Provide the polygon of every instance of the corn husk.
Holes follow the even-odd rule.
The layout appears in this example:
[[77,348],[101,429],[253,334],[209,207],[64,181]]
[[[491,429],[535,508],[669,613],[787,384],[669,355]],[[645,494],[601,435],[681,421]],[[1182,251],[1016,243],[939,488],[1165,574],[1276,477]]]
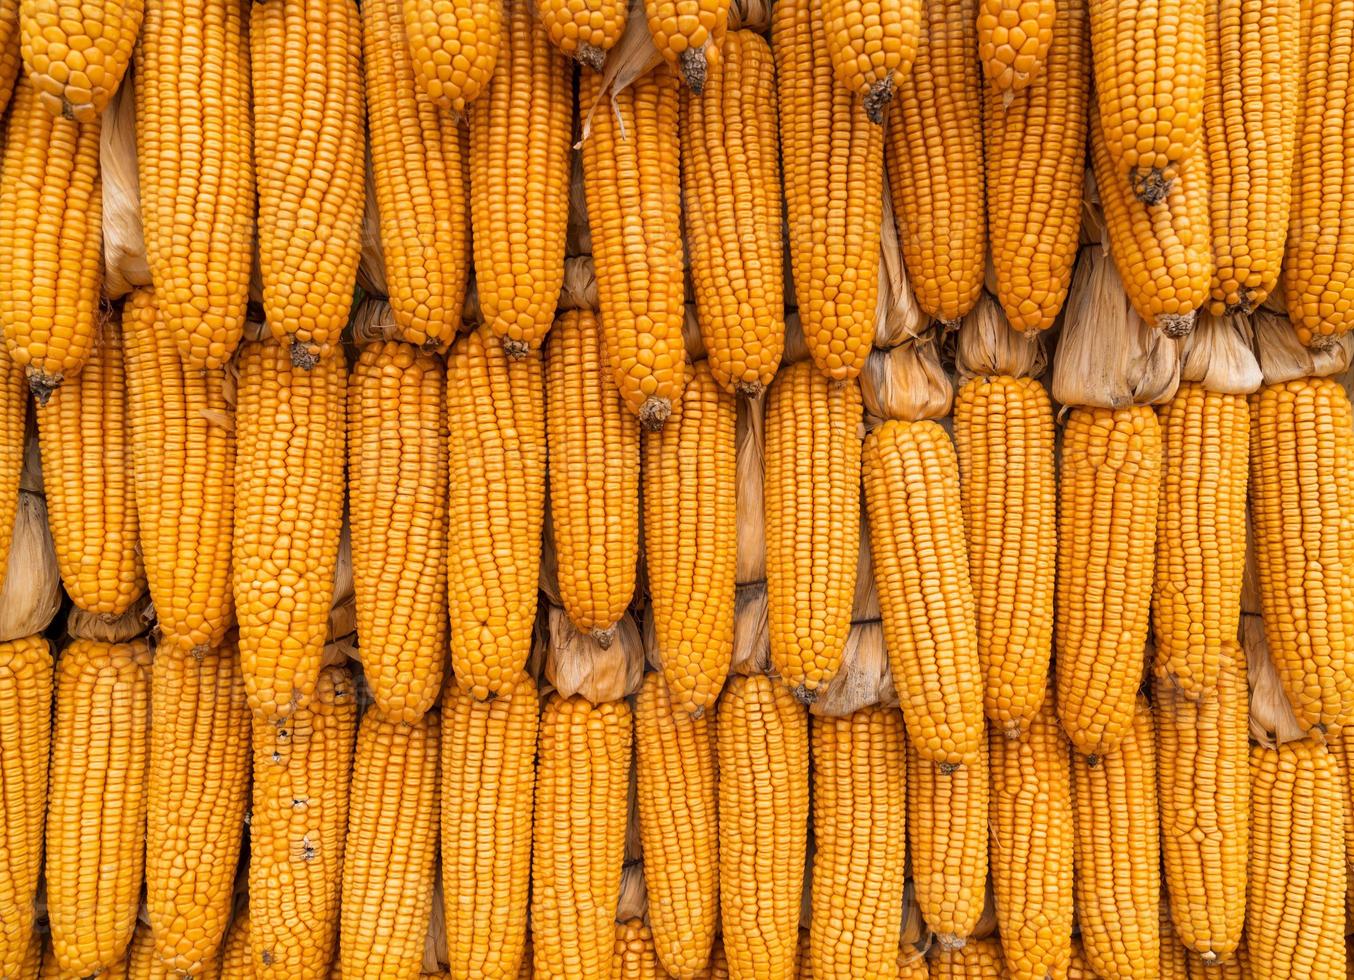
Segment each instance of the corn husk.
[[150,286],[152,281],[147,259],[139,199],[139,186],[135,120],[135,87],[134,70],[129,70],[103,113],[100,135],[100,157],[103,247],[105,268],[102,293],[109,299],[116,299],[130,293],[136,286]]
[[736,593],[731,674],[750,675],[762,674],[770,672],[769,631],[769,611],[766,581],[737,585]]
[[580,137],[575,146],[576,150],[590,136],[593,114],[604,109],[603,103],[661,64],[662,58],[655,45],[643,9],[631,9],[622,37],[606,54],[602,75],[602,81],[596,101],[587,105],[579,104]]
[[1246,553],[1240,601],[1241,612],[1258,616],[1262,615],[1261,596],[1258,573],[1257,555],[1254,538],[1254,530],[1248,514],[1247,527]]
[[737,518],[736,583],[764,582],[766,577],[764,526],[764,422],[765,392],[756,396],[738,399],[736,428],[737,466],[736,514]]
[[477,279],[472,270],[467,279],[465,293],[463,301],[460,332],[464,333],[472,331],[484,323],[484,319],[478,296]]
[[975,307],[964,319],[958,332],[955,351],[957,381],[961,385],[976,376],[1042,377],[1047,368],[1047,353],[1043,333],[1020,332],[1011,327],[999,303],[985,290],[980,295]]
[[905,884],[903,906],[903,915],[900,926],[900,946],[929,947],[929,930],[923,918],[916,898],[914,881],[909,874]]
[[430,973],[435,974],[443,972],[448,968],[449,962],[448,942],[444,906],[444,895],[442,885],[441,863],[439,857],[434,878],[433,897],[428,925],[425,937],[422,971],[426,974]]
[[621,884],[616,913],[616,921],[620,923],[636,918],[647,918],[648,908],[647,890],[642,863],[632,863],[627,863],[622,871]]
[[572,154],[569,202],[566,232],[566,257],[591,256],[592,246],[585,197],[581,153],[576,150]]
[[126,611],[118,615],[96,614],[87,612],[72,604],[66,616],[65,631],[70,640],[81,639],[114,644],[127,642],[148,632],[154,620],[154,613],[150,593],[144,592]]
[[1080,244],[1085,245],[1098,245],[1103,247],[1108,241],[1108,230],[1094,177],[1093,171],[1088,161],[1083,180],[1082,211],[1082,219],[1080,235]]
[[1250,317],[1239,315],[1219,317],[1201,313],[1197,319],[1195,328],[1180,344],[1180,378],[1182,382],[1197,382],[1210,390],[1222,393],[1245,395],[1257,390],[1264,381],[1260,366],[1253,351]]
[[[627,818],[624,857],[624,866],[639,865],[643,859],[643,848],[638,805],[638,784],[636,766],[631,765],[629,769],[627,792]],[[641,882],[641,887],[646,883]]]
[[349,329],[351,334],[351,342],[360,345],[382,342],[397,339],[398,331],[389,302],[385,298],[374,295],[366,295],[355,306],[350,317]]
[[885,643],[882,622],[877,620],[853,623],[844,649],[842,665],[838,673],[810,707],[811,714],[822,716],[844,717],[871,705],[897,706],[898,702]]
[[565,698],[577,694],[594,704],[621,699],[637,691],[642,679],[644,660],[644,649],[640,632],[632,615],[627,613],[616,624],[614,637],[605,649],[590,635],[579,632],[561,607],[551,606],[548,612],[549,642],[544,664],[544,675],[555,690]]
[[771,8],[770,0],[733,0],[729,5],[728,22],[728,30],[747,29],[759,33],[764,33],[770,28]]
[[351,533],[346,507],[341,526],[339,546],[332,581],[333,588],[331,605],[336,605],[353,598],[355,593],[353,574],[351,542]]
[[563,605],[558,578],[558,560],[554,532],[553,515],[549,493],[547,488],[541,556],[538,575],[538,587],[550,605],[557,606]]
[[889,189],[885,180],[881,229],[881,252],[874,346],[884,348],[894,347],[909,338],[918,336],[927,328],[929,319],[919,306],[909,282],[898,236]]
[[[346,666],[352,663],[361,664],[360,650],[356,633],[350,634],[327,641],[322,652],[322,667],[335,666]],[[370,703],[370,697],[364,698],[364,703]]]
[[922,337],[912,339],[890,349],[873,348],[860,376],[861,395],[865,410],[866,426],[871,428],[887,420],[919,421],[941,419],[949,414],[953,398],[953,386],[939,359],[939,331],[932,331]]
[[375,187],[375,181],[372,157],[369,148],[366,156],[365,179],[365,201],[361,227],[362,231],[361,251],[357,274],[357,283],[364,292],[371,295],[383,297],[388,296],[388,290],[380,232],[380,213]]
[[990,874],[986,884],[983,910],[970,938],[982,940],[988,938],[995,934],[998,925],[996,913],[994,890]]
[[1178,343],[1140,319],[1132,309],[1114,264],[1099,245],[1083,248],[1074,276],[1054,359],[1052,391],[1055,400],[1068,407],[1122,408],[1131,405],[1153,405],[1170,401],[1179,383]]
[[40,633],[50,624],[61,606],[62,591],[53,543],[48,527],[45,500],[42,495],[20,490],[13,534],[6,572],[0,592],[0,642],[7,642]]
[[696,307],[694,303],[688,303],[684,306],[683,339],[688,361],[695,362],[706,358],[707,354],[700,328]]
[[781,362],[783,366],[806,360],[810,356],[802,329],[802,323],[797,312],[787,312],[785,320],[786,329],[785,344]]
[[590,254],[569,257],[565,261],[565,271],[558,305],[561,310],[577,309],[595,311],[599,309],[599,304],[593,259]]
[[1265,384],[1280,383],[1306,377],[1324,377],[1340,375],[1349,370],[1354,349],[1354,334],[1346,334],[1334,339],[1330,345],[1319,350],[1303,346],[1287,317],[1263,308],[1252,313],[1251,325],[1254,336],[1254,346]]
[[1296,717],[1268,651],[1263,621],[1259,615],[1243,614],[1241,621],[1241,639],[1250,691],[1249,729],[1251,738],[1262,745],[1273,748],[1280,743],[1299,740],[1308,735]]
[[873,567],[868,519],[862,496],[860,512],[860,545],[856,573],[856,583],[853,601],[852,622],[859,623],[880,620],[881,614]]
[[23,462],[19,482],[19,489],[39,494],[45,494],[41,458],[41,453],[36,422],[33,411],[28,411],[25,424],[25,440]]

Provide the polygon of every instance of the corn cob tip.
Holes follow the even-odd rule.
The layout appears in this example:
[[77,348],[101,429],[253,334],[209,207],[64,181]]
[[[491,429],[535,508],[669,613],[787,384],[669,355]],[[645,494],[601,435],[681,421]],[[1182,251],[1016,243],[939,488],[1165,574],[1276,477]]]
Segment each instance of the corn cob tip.
[[606,52],[601,48],[587,42],[580,42],[575,53],[575,59],[582,64],[596,72],[602,72]]
[[1099,766],[1102,759],[1100,755],[1095,753],[1093,753],[1086,756],[1086,761],[1088,768],[1095,768]]
[[39,406],[46,406],[51,395],[64,382],[64,376],[60,374],[49,374],[41,370],[30,367],[27,372],[29,390]]
[[943,775],[951,775],[958,771],[962,767],[962,763],[940,762],[935,764],[938,772]]
[[1312,334],[1306,346],[1311,350],[1318,353],[1325,353],[1329,352],[1336,347],[1340,335],[1336,334]]
[[1173,181],[1167,179],[1161,169],[1151,168],[1144,175],[1135,167],[1131,172],[1130,177],[1131,185],[1135,196],[1144,203],[1150,206],[1162,203],[1171,189]]
[[649,431],[660,431],[671,414],[671,403],[669,399],[651,395],[642,404],[639,411],[639,419],[644,428]]
[[754,399],[760,396],[765,389],[764,383],[759,380],[751,381],[738,381],[735,385],[735,390],[737,394],[745,396],[750,399]]
[[320,361],[319,354],[308,346],[297,339],[293,339],[290,348],[290,358],[293,366],[308,371],[313,369]]
[[1193,331],[1196,317],[1194,312],[1183,314],[1162,314],[1157,319],[1157,325],[1168,338],[1179,339],[1187,336]]
[[505,355],[512,360],[519,360],[527,355],[530,351],[530,347],[528,343],[522,340],[503,337],[501,342]]
[[592,639],[603,649],[609,649],[615,637],[616,629],[614,625],[607,628],[594,628],[591,632]]
[[962,949],[966,944],[966,938],[962,936],[946,933],[938,933],[934,935],[934,940],[942,951],[952,951]]
[[708,65],[704,47],[689,47],[680,53],[679,61],[682,74],[689,88],[698,95],[702,93],[706,81]]
[[799,703],[810,707],[817,699],[817,691],[809,689],[806,685],[800,683],[793,691],[793,695]]
[[895,85],[892,75],[872,85],[868,94],[864,97],[863,104],[868,120],[877,125],[882,125],[887,107],[894,97],[895,91]]
[[1022,725],[1018,719],[1012,719],[1003,729],[1003,733],[1006,739],[1013,741],[1019,740],[1022,735]]
[[1224,311],[1225,315],[1233,315],[1237,314],[1250,315],[1259,305],[1256,301],[1256,290],[1248,286],[1242,286],[1239,291],[1239,302],[1227,305]]

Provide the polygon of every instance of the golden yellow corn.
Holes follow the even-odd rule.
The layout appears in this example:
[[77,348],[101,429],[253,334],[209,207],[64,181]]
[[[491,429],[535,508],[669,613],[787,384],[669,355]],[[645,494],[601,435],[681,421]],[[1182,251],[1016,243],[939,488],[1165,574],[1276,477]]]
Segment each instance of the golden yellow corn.
[[1242,941],[1234,955],[1225,962],[1218,964],[1206,963],[1200,956],[1188,956],[1187,967],[1189,980],[1251,980],[1252,976],[1249,964],[1249,956],[1243,935]]
[[445,432],[445,370],[440,358],[396,340],[364,346],[350,374],[348,397],[348,505],[358,632],[364,674],[377,706],[388,720],[414,724],[435,702],[440,692],[447,639],[447,450]]
[[1136,977],[1145,965],[1159,962],[1160,849],[1158,831],[1156,764],[1152,714],[1145,700],[1138,699],[1128,728],[1116,747],[1097,758],[1075,749],[1072,762],[1075,827],[1075,892],[1077,917],[1088,963],[1097,975],[1110,979]]
[[[42,947],[40,969],[26,963],[25,968],[31,971],[27,976],[35,976],[43,980],[83,980],[82,974],[62,969],[56,958],[55,952],[49,940]],[[126,958],[121,958],[98,974],[99,980],[128,980],[129,972]]]
[[1332,753],[1319,741],[1309,738],[1271,748],[1257,745],[1250,749],[1251,802],[1250,893],[1247,907],[1246,936],[1251,970],[1257,978],[1288,976],[1342,977],[1346,968],[1344,943],[1345,905],[1344,819],[1339,771]]
[[807,713],[784,686],[766,675],[732,676],[716,709],[716,732],[719,774],[720,899],[724,945],[731,977],[740,980],[793,980],[795,969],[809,807],[809,726]]
[[648,430],[660,428],[680,400],[684,379],[684,304],[683,245],[681,235],[678,109],[681,97],[679,80],[670,68],[662,64],[617,92],[607,92],[602,77],[587,72],[580,79],[579,106],[601,106],[591,114],[591,129],[583,143],[583,172],[602,326],[613,378],[628,407]]
[[1191,951],[1182,945],[1175,933],[1171,919],[1171,911],[1168,907],[1167,894],[1162,894],[1159,911],[1160,951],[1158,970],[1160,980],[1188,980]]
[[861,97],[866,115],[873,123],[882,125],[886,111],[897,90],[904,82],[917,56],[924,17],[922,0],[887,0],[875,3],[858,0],[822,0],[823,31],[836,78],[849,91]]
[[5,0],[0,5],[0,111],[8,105],[18,77],[22,59],[20,45],[18,41],[20,26],[20,0]]
[[768,42],[751,30],[727,32],[717,61],[710,68],[704,93],[684,92],[681,106],[682,166],[686,236],[700,332],[714,376],[725,389],[754,396],[771,383],[784,347],[784,277],[779,149],[775,65]]
[[343,357],[330,358],[310,371],[295,366],[285,349],[272,341],[246,343],[238,361],[234,535],[232,574],[242,668],[251,707],[259,720],[274,721],[287,716],[314,691],[326,636],[343,510],[345,367]]
[[1345,846],[1347,874],[1346,881],[1348,898],[1354,898],[1354,874],[1349,873],[1351,866],[1354,866],[1354,739],[1349,738],[1349,733],[1326,736],[1326,743],[1332,754],[1340,773],[1344,813]]
[[680,72],[691,92],[701,96],[706,84],[709,69],[720,64],[721,47],[726,31],[730,0],[643,0],[649,28],[655,47],[664,60]]
[[896,980],[929,980],[930,974],[928,964],[924,954],[911,943],[904,942],[900,946],[897,959],[897,969]]
[[1354,499],[1354,427],[1349,398],[1333,378],[1303,378],[1265,386],[1251,397],[1251,513],[1264,626],[1270,654],[1299,722],[1308,730],[1335,730],[1354,721],[1354,659],[1349,655],[1354,626],[1354,536],[1334,529],[1347,526],[1350,502]]
[[237,647],[229,644],[189,653],[161,645],[152,664],[151,731],[146,847],[146,902],[159,960],[195,978],[214,961],[227,929],[250,794],[250,721]]
[[872,347],[878,289],[879,235],[882,216],[884,133],[857,109],[854,95],[836,80],[823,24],[824,0],[778,0],[772,11],[772,45],[777,67],[781,147],[792,276],[806,345],[818,369],[835,380],[851,380],[859,374]]
[[1003,941],[995,937],[972,939],[959,948],[948,948],[943,945],[937,946],[931,955],[930,966],[930,977],[934,980],[1005,980],[1008,976],[1003,957]]
[[253,797],[249,847],[250,942],[255,977],[328,980],[339,927],[340,883],[349,810],[349,777],[352,765],[356,722],[356,689],[347,667],[329,666],[321,671],[312,696],[288,718],[277,722],[253,719]]
[[355,0],[281,0],[255,5],[249,16],[254,117],[254,159],[258,198],[258,259],[263,285],[263,302],[272,336],[288,348],[296,366],[308,368],[337,351],[352,300],[361,245],[361,226],[364,203],[364,100],[361,69],[362,32]]
[[250,938],[250,925],[249,912],[247,906],[238,910],[232,919],[222,950],[220,976],[221,980],[253,980],[254,976]]
[[669,976],[658,961],[651,929],[641,918],[631,918],[615,924],[615,937],[609,975],[612,980],[658,980]]
[[26,424],[28,413],[28,390],[23,371],[14,360],[5,346],[0,343],[0,587],[5,581],[19,499],[20,478],[23,470]]
[[461,114],[488,87],[500,55],[504,0],[404,0],[405,29],[418,83],[422,91],[439,104]]
[[541,0],[537,5],[537,14],[551,41],[565,53],[596,72],[602,71],[606,52],[618,42],[625,29],[630,0]]
[[564,698],[555,693],[547,700],[541,717],[536,786],[531,906],[531,923],[536,975],[544,977],[605,977],[609,972],[615,941],[614,917],[619,894],[625,845],[632,732],[630,709],[624,699],[594,706],[580,696]]
[[219,958],[215,956],[202,967],[186,975],[167,965],[158,955],[151,927],[139,919],[132,940],[121,966],[123,972],[119,973],[117,969],[99,975],[99,980],[117,980],[121,978],[128,980],[181,980],[187,975],[192,980],[219,980],[221,968]]
[[451,662],[460,682],[480,701],[507,693],[527,662],[535,616],[544,504],[546,457],[543,368],[537,355],[512,361],[484,326],[460,337],[450,354],[447,379],[450,479],[450,557],[448,578],[451,619]]
[[[1002,93],[1016,92],[1027,88],[1038,78],[1055,38],[1055,23],[1059,37],[1071,26],[1076,31],[1075,21],[1070,25],[1058,15],[1068,9],[1060,10],[1055,0],[1039,0],[1029,3],[1018,0],[980,0],[977,24],[979,53],[990,90]],[[1075,19],[1079,14],[1069,11]],[[1074,0],[1069,6],[1077,7]]]
[[1073,408],[1063,432],[1059,497],[1059,529],[1055,618],[1058,711],[1064,727],[1079,753],[1095,756],[1111,751],[1133,725],[1135,695],[1141,682],[1153,579],[1154,549],[1162,466],[1162,438],[1156,415],[1149,406],[1132,406],[1123,409]]
[[371,171],[380,217],[380,236],[389,302],[399,338],[417,346],[443,349],[452,342],[460,326],[470,262],[470,242],[466,195],[466,162],[460,122],[450,110],[439,107],[419,91],[405,33],[403,0],[371,0],[362,4],[363,57]]
[[[776,671],[802,701],[811,702],[839,670],[850,627],[858,552],[859,522],[842,518],[859,508],[861,457],[858,429],[861,415],[860,389],[855,379],[836,383],[815,370],[811,362],[803,361],[784,367],[770,390],[766,419],[765,470],[765,520],[766,564],[770,617],[770,655]],[[799,0],[780,0],[787,6]]]
[[123,0],[111,3],[99,3],[94,0],[20,0],[19,39],[23,63],[44,107],[55,117],[89,123],[96,121],[117,89],[127,69],[141,29],[144,10],[143,0]]
[[99,293],[102,275],[102,205],[99,166],[99,121],[83,124],[55,117],[42,106],[36,89],[26,76],[19,79],[10,108],[0,172],[0,226],[7,230],[0,238],[0,326],[13,359],[25,369],[31,391],[41,405],[65,379],[75,377],[91,354],[100,324]]
[[732,396],[718,386],[707,360],[696,363],[684,397],[662,431],[644,434],[643,508],[646,570],[659,657],[674,701],[687,712],[700,713],[715,703],[728,673],[732,655],[736,583],[737,495],[736,405]]
[[1074,937],[1072,941],[1072,954],[1067,974],[1067,980],[1098,980],[1097,976],[1088,963],[1080,937]]

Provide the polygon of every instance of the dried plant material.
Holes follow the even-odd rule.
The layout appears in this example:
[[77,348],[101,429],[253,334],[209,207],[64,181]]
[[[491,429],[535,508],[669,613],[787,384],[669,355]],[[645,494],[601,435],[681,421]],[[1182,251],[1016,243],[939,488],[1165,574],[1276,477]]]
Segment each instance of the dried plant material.
[[764,420],[765,392],[754,397],[739,399],[736,429],[737,463],[737,553],[736,582],[740,585],[766,581],[766,562],[764,528],[764,453],[765,439]]
[[1012,328],[1001,307],[992,296],[984,292],[971,312],[965,317],[957,334],[956,355],[957,382],[961,385],[973,377],[998,375],[1018,378],[1043,376],[1047,368],[1047,354],[1042,332],[1021,332]]
[[893,212],[890,189],[886,181],[883,196],[883,216],[881,224],[881,255],[874,341],[876,347],[889,348],[897,345],[906,339],[920,335],[929,323],[929,319],[917,303],[908,278]]
[[355,632],[357,628],[357,604],[354,595],[332,606],[329,615],[326,636],[328,643]]
[[351,533],[347,511],[345,506],[341,527],[338,552],[334,567],[333,580],[333,596],[330,606],[336,606],[353,599],[355,592],[353,574],[351,544]]
[[[642,8],[628,18],[621,39],[606,52],[601,81],[595,100],[587,101],[580,90],[578,107],[580,135],[576,148],[581,146],[590,136],[593,116],[603,101],[609,99],[661,64],[663,60],[655,44]],[[576,254],[570,249],[568,254]]]
[[1082,218],[1080,240],[1082,245],[1097,245],[1103,248],[1108,245],[1108,229],[1092,170],[1088,163],[1084,173],[1082,203]]
[[7,569],[0,592],[0,642],[7,642],[42,632],[49,625],[61,606],[62,590],[54,546],[48,529],[46,504],[42,495],[20,491]]
[[615,635],[608,647],[603,647],[590,635],[579,632],[562,608],[552,606],[549,611],[549,646],[544,668],[545,678],[562,697],[570,697],[578,693],[594,705],[621,699],[637,691],[642,679],[644,663],[644,649],[640,632],[632,616],[627,614],[615,625]]
[[395,322],[393,311],[386,299],[371,295],[362,298],[356,306],[350,319],[351,341],[358,345],[363,345],[398,339],[398,328]]
[[116,91],[103,115],[100,136],[100,169],[102,181],[102,221],[104,264],[103,295],[111,300],[122,297],[138,286],[151,286],[152,280],[148,264],[141,216],[135,120],[135,79],[130,71]]
[[621,884],[616,913],[617,922],[623,922],[630,919],[645,918],[648,914],[648,897],[642,861],[634,861],[622,869]]
[[[422,968],[423,974],[445,975],[449,962],[448,941],[444,905],[444,897],[440,859],[435,874],[430,916],[424,942],[424,951]],[[530,962],[529,950],[525,962]]]
[[1253,351],[1250,319],[1243,315],[1231,315],[1223,317],[1200,314],[1193,332],[1180,343],[1180,382],[1199,382],[1208,390],[1226,394],[1246,395],[1258,389],[1263,381],[1260,365]]
[[929,947],[930,933],[922,915],[920,907],[917,901],[915,884],[911,877],[909,868],[909,876],[904,893],[903,915],[900,927],[900,947]]
[[342,667],[347,666],[349,662],[360,663],[361,659],[356,632],[328,640],[323,648],[321,660],[321,668],[336,666]]
[[1303,346],[1288,317],[1263,308],[1253,313],[1251,319],[1255,349],[1266,385],[1284,382],[1306,377],[1326,377],[1342,374],[1350,367],[1354,348],[1354,334],[1346,334],[1334,339],[1327,345],[1319,349]]
[[809,352],[803,330],[801,319],[797,312],[788,312],[785,319],[786,331],[785,344],[781,364],[782,369],[787,366],[809,358]]
[[581,255],[565,259],[565,272],[559,300],[559,309],[564,310],[575,309],[597,311],[599,307],[594,265],[591,255]]
[[[699,326],[697,309],[694,303],[686,303],[684,312],[683,337],[687,356],[690,361],[697,361],[707,358],[707,353]],[[688,365],[688,376],[690,370]]]
[[769,29],[771,20],[771,0],[731,0],[729,7],[727,29],[731,31],[744,29],[763,34]]
[[[384,258],[380,235],[380,215],[375,186],[375,179],[371,153],[368,147],[365,170],[365,196],[361,227],[361,248],[356,282],[365,293],[386,298],[388,291]],[[261,300],[261,296],[255,297],[251,286],[251,299]]]
[[739,585],[736,592],[733,650],[730,674],[751,675],[770,672],[769,611],[767,587],[765,580]]
[[1259,615],[1245,614],[1241,620],[1241,639],[1250,690],[1250,704],[1249,725],[1251,739],[1271,749],[1279,743],[1301,740],[1308,734],[1299,721],[1284,690],[1276,668],[1270,656],[1262,619]]
[[142,594],[126,611],[117,615],[108,615],[89,613],[72,604],[68,612],[66,622],[66,634],[73,640],[88,640],[112,644],[125,643],[147,632],[155,616],[149,592]]
[[881,614],[874,574],[867,515],[862,501],[860,516],[860,546],[856,574],[856,585],[853,603],[852,620],[853,626],[860,623],[880,620]]
[[583,181],[582,158],[576,148],[572,156],[571,167],[568,221],[566,231],[566,257],[586,257],[590,259],[592,246]]
[[896,706],[898,702],[885,645],[882,622],[874,621],[852,624],[843,656],[841,668],[810,708],[812,715],[844,717],[860,709],[874,705]]
[[933,331],[923,337],[909,340],[891,349],[876,348],[871,351],[860,377],[861,392],[868,427],[890,420],[915,421],[940,419],[949,414],[953,398],[953,386],[939,359],[939,331]]

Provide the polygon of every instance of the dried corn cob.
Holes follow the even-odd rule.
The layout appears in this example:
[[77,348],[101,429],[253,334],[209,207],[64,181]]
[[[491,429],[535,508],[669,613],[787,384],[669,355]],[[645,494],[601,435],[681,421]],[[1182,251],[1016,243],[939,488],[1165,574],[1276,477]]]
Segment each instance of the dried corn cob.
[[436,0],[404,0],[405,28],[418,82],[423,92],[439,104],[461,114],[488,87],[498,61],[503,31],[503,0],[457,0],[447,3]]
[[19,40],[23,63],[44,107],[55,117],[89,123],[96,121],[117,89],[127,69],[141,29],[144,10],[143,0],[123,0],[113,3],[99,3],[90,0],[20,0]]
[[20,479],[23,467],[26,425],[28,410],[28,390],[23,371],[13,359],[4,344],[0,343],[0,587],[5,581],[19,499]]
[[540,0],[537,6],[537,13],[552,42],[565,53],[596,72],[602,71],[606,52],[618,42],[626,28],[629,0]]
[[720,62],[720,48],[725,35],[731,0],[643,0],[650,33],[657,51],[672,67],[679,70],[689,89],[698,96],[702,94],[707,80],[709,68]]
[[959,947],[938,946],[931,955],[930,966],[930,977],[934,980],[1003,980],[1007,977],[1003,955],[1002,942],[995,937],[973,939]]
[[822,0],[823,31],[836,78],[849,91],[861,97],[866,115],[873,123],[882,125],[886,111],[896,92],[908,76],[918,52],[923,20],[923,0],[886,0],[877,4],[855,0]]
[[20,46],[17,42],[20,26],[20,0],[5,0],[0,5],[0,110],[8,106],[19,74],[22,60]]
[[981,0],[978,11],[977,29],[980,59],[991,90],[1006,93],[1024,90],[1038,78],[1055,38],[1055,24],[1060,35],[1067,27],[1067,23],[1058,19],[1058,4],[1053,0],[1040,0],[1032,4],[1014,0]]

